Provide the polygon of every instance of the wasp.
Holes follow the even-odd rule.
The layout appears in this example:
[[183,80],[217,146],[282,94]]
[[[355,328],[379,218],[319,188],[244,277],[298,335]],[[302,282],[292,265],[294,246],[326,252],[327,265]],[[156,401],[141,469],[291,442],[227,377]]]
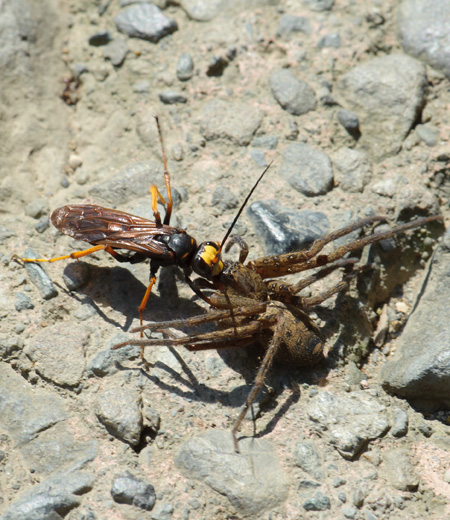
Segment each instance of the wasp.
[[[442,220],[442,216],[433,216],[414,220],[383,231],[376,231],[339,246],[329,253],[323,251],[328,244],[353,232],[388,219],[384,217],[374,216],[357,221],[316,240],[308,250],[258,258],[245,263],[249,250],[246,243],[239,237],[232,237],[227,244],[226,251],[234,242],[240,247],[239,262],[223,261],[223,267],[218,274],[210,277],[209,287],[215,291],[209,298],[214,309],[205,314],[185,319],[150,323],[135,329],[130,332],[156,331],[167,333],[168,338],[131,339],[112,348],[116,349],[129,345],[138,345],[142,348],[160,346],[182,346],[191,351],[238,348],[257,343],[262,352],[262,360],[252,388],[241,411],[233,425],[232,432],[235,451],[239,452],[237,434],[243,420],[262,388],[267,374],[274,362],[279,362],[290,368],[314,366],[324,358],[324,345],[322,332],[309,316],[308,311],[348,287],[351,280],[359,273],[374,266],[370,265],[357,266],[358,259],[348,255],[367,246],[437,220]],[[301,292],[338,269],[344,269],[344,276],[340,281],[315,295],[302,297]],[[174,337],[173,329],[188,328],[212,322],[217,323],[217,329],[211,332]],[[294,283],[276,281],[279,277],[310,270],[317,269],[312,274]]]
[[[150,279],[144,296],[138,308],[141,326],[143,322],[143,314],[156,279],[156,275],[160,267],[176,265],[182,269],[187,283],[197,295],[210,304],[209,299],[191,279],[192,272],[207,280],[215,280],[225,267],[221,257],[222,248],[254,190],[270,166],[265,169],[249,193],[221,243],[210,241],[199,244],[185,230],[171,227],[170,222],[173,206],[170,178],[159,118],[155,117],[160,141],[164,171],[163,176],[167,194],[167,202],[155,185],[150,185],[154,221],[117,210],[90,204],[74,204],[55,209],[50,216],[51,223],[62,233],[92,245],[93,247],[55,258],[20,258],[24,262],[53,262],[68,259],[78,259],[102,250],[107,252],[120,262],[138,263],[150,258]],[[163,205],[165,212],[163,221],[158,210],[158,201]],[[127,250],[133,252],[128,257],[117,250]],[[141,357],[145,363],[142,352]]]

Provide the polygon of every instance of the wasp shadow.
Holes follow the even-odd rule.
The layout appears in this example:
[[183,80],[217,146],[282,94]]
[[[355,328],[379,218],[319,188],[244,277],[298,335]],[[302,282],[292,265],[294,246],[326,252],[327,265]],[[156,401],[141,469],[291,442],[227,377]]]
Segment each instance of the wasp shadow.
[[[141,281],[128,269],[120,266],[106,267],[101,267],[83,262],[66,265],[63,275],[72,280],[82,273],[81,278],[76,289],[70,290],[60,287],[65,292],[82,303],[91,305],[104,321],[124,331],[129,329],[134,320],[140,319],[138,309],[147,289],[147,285]],[[180,297],[177,290],[176,279],[180,274],[170,267],[161,269],[159,288],[160,296],[152,291],[144,313],[144,321],[157,321],[180,318],[189,315],[196,315],[204,311],[198,304],[187,298]],[[105,309],[112,309],[126,318],[123,324],[109,316]]]

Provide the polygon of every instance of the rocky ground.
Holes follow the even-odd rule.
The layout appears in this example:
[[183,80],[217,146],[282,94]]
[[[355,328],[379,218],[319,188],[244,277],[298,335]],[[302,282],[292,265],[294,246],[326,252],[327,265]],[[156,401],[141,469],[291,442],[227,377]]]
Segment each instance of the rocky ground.
[[[229,519],[233,518],[290,519],[441,519],[450,517],[450,313],[450,238],[444,227],[449,218],[450,98],[450,6],[446,0],[365,1],[323,0],[191,0],[143,2],[130,0],[18,0],[0,3],[1,131],[0,228],[0,513],[2,519]],[[137,309],[148,282],[148,264],[120,264],[101,251],[80,261],[23,266],[13,255],[55,257],[83,249],[83,244],[57,232],[48,220],[52,209],[71,203],[95,203],[152,218],[149,184],[163,186],[161,151],[153,115],[160,115],[174,190],[174,225],[185,229],[198,240],[220,240],[264,166],[274,161],[235,229],[250,245],[250,258],[304,247],[317,237],[360,218],[380,214],[389,217],[391,227],[419,216],[444,215],[444,223],[434,222],[362,252],[361,263],[373,263],[345,293],[330,299],[310,313],[327,339],[328,358],[313,371],[275,366],[253,411],[257,421],[246,420],[241,428],[240,455],[233,452],[230,429],[249,391],[258,366],[258,356],[249,351],[191,353],[162,347],[145,352],[153,368],[145,372],[136,347],[111,350],[139,320]],[[163,269],[144,316],[149,321],[183,318],[205,312],[205,306],[183,282],[177,268]],[[340,279],[336,273],[310,289],[312,296]]]

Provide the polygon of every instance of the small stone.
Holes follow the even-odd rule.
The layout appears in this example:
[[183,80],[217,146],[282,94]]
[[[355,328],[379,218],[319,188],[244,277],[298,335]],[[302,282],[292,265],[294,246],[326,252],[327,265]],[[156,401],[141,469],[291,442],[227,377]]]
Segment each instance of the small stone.
[[397,489],[403,491],[416,491],[419,484],[419,478],[414,469],[406,449],[400,448],[385,451],[383,458],[383,464],[382,468],[387,479],[392,486]]
[[25,310],[33,309],[34,305],[30,299],[27,295],[21,292],[17,292],[15,295],[15,304],[14,302],[15,307],[18,312]]
[[176,104],[180,103],[183,104],[187,102],[187,97],[184,95],[182,93],[170,90],[166,90],[166,91],[159,93],[159,98],[162,103],[170,105],[172,104]]
[[286,69],[282,69],[273,73],[269,79],[269,85],[273,96],[283,109],[293,115],[301,115],[313,110],[316,108],[316,97],[314,92],[307,83],[297,78],[291,70]]
[[395,437],[401,437],[407,434],[408,426],[408,416],[406,412],[400,408],[396,407],[393,411],[392,424],[390,434]]
[[312,29],[310,23],[308,19],[304,17],[291,15],[289,14],[284,14],[280,19],[277,31],[277,36],[288,36],[292,33],[296,33],[300,32],[306,35],[311,34]]
[[109,43],[112,39],[111,34],[107,31],[101,31],[89,37],[89,45],[97,47],[99,46],[103,46]]
[[121,37],[116,39],[108,44],[103,51],[103,55],[106,60],[110,60],[114,67],[120,67],[123,63],[129,51],[127,42],[125,38]]
[[127,471],[125,474],[117,476],[114,480],[111,489],[111,495],[115,502],[124,504],[133,505],[141,509],[148,511],[153,509],[156,499],[156,495],[154,487],[150,484],[142,480],[137,478]]
[[321,38],[318,43],[318,48],[340,48],[341,46],[341,38],[339,34],[335,33],[333,34],[326,35]]
[[307,511],[324,511],[330,509],[331,505],[330,499],[320,491],[316,491],[318,492],[311,498],[306,500],[303,504],[303,508]]
[[191,55],[187,53],[183,53],[178,59],[176,71],[177,77],[180,81],[186,81],[192,78],[194,70],[194,64]]
[[155,5],[146,3],[142,4],[132,5],[117,15],[114,21],[118,30],[130,36],[147,40],[156,43],[165,36],[172,33],[178,29],[177,22],[169,18]]
[[31,218],[38,219],[42,216],[47,214],[49,210],[48,207],[48,203],[47,199],[36,199],[29,203],[25,207],[25,214]]
[[228,60],[220,56],[216,56],[211,59],[209,63],[206,71],[206,75],[210,77],[221,77],[228,64]]
[[313,11],[327,11],[331,10],[334,4],[334,0],[304,0],[305,5],[311,9]]
[[440,134],[439,128],[429,124],[420,124],[415,127],[416,133],[420,140],[424,142],[428,146],[433,147],[439,142]]
[[75,170],[80,167],[83,163],[82,159],[79,155],[75,154],[71,154],[68,162],[71,169]]

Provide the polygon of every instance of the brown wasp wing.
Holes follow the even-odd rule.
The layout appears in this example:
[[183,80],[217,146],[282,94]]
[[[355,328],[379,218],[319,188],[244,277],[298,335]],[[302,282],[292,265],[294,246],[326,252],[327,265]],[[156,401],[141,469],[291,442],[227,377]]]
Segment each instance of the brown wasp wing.
[[108,245],[115,249],[125,249],[148,255],[153,255],[159,259],[172,258],[173,254],[164,243],[155,240],[156,236],[167,235],[184,232],[166,225],[158,225],[154,222],[141,217],[129,214],[121,211],[88,204],[74,204],[57,208],[51,215],[51,222],[59,231],[76,239],[88,242],[94,245]]

